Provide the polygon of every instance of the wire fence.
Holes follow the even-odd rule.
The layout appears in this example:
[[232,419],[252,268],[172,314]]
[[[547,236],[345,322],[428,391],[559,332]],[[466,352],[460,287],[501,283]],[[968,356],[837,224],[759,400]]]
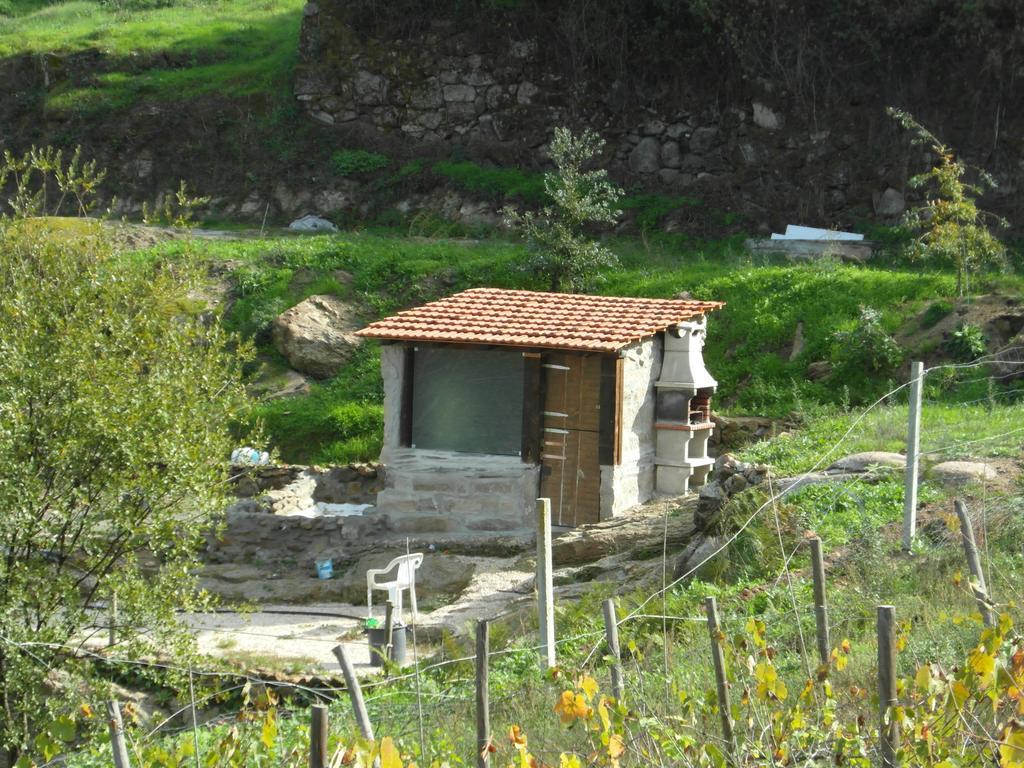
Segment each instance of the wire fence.
[[[772,580],[774,587],[784,585],[788,607],[778,615],[787,616],[796,630],[798,666],[809,680],[817,674],[805,630],[814,631],[815,605],[808,604],[796,585],[807,580],[792,567],[805,546],[804,541],[785,543],[779,505],[804,482],[829,465],[867,419],[895,401],[908,386],[910,381],[895,387],[852,416],[842,435],[820,450],[808,468],[779,488],[769,474],[766,498],[741,520],[735,521],[720,545],[671,580],[667,536],[661,554],[661,583],[634,600],[629,611],[614,623],[630,636],[635,628],[661,625],[662,669],[642,664],[634,651],[622,656],[635,667],[626,675],[627,693],[636,722],[651,723],[675,745],[659,742],[643,727],[629,734],[630,744],[662,765],[675,748],[682,750],[696,735],[728,751],[730,741],[715,732],[713,724],[699,718],[683,723],[666,691],[675,692],[683,676],[703,687],[713,679],[710,665],[688,664],[684,673],[672,665],[673,637],[681,627],[703,628],[709,619],[704,615],[678,615],[668,611],[667,595],[732,546],[754,523],[765,523],[774,532],[781,564]],[[135,755],[143,745],[183,731],[210,730],[243,717],[246,708],[225,712],[222,705],[202,724],[197,713],[208,704],[230,700],[250,685],[299,695],[310,702],[343,702],[352,691],[337,680],[321,675],[322,684],[316,685],[223,669],[196,668],[162,660],[119,657],[112,649],[96,650],[85,641],[73,644],[15,641],[0,635],[0,643],[31,658],[48,670],[54,662],[42,652],[54,652],[117,667],[163,670],[201,681],[203,688],[216,681],[216,690],[197,695],[146,729],[132,732]],[[477,659],[476,652],[439,660],[420,660],[414,635],[412,668],[360,682],[378,733],[418,742],[421,761],[427,762],[433,750],[424,731],[424,724],[451,723],[454,715],[472,710],[476,678],[465,673]],[[979,450],[1019,450],[1024,426],[1012,426],[1013,413],[1007,416],[1009,428],[974,437],[965,437],[977,415],[967,410],[961,419],[924,433],[919,457],[968,456]],[[988,480],[982,475],[976,513],[988,582],[994,594],[1004,594],[1004,603],[1022,598],[1017,575],[993,570],[989,547],[988,516],[1003,511],[1002,501],[991,495]],[[604,670],[607,627],[556,638],[557,647],[573,647],[575,664],[581,670]],[[550,703],[530,701],[503,681],[488,704],[501,722],[515,722],[537,706],[550,708]],[[531,742],[531,752],[547,764],[557,764],[561,753],[585,748],[583,736],[575,744],[560,731]],[[863,489],[864,476],[852,476],[826,485],[824,507],[829,507],[843,498],[856,499]],[[489,664],[501,663],[501,658],[520,659],[533,668],[546,646],[542,643],[498,649],[488,654]],[[973,398],[954,405],[965,408],[1012,398],[1024,389],[1000,390],[995,397]],[[833,630],[864,622],[865,616],[837,611],[833,618]],[[721,617],[727,632],[740,632],[750,618],[743,613]],[[763,739],[772,726],[755,718],[745,724],[752,740]],[[924,375],[945,369],[963,371],[984,367],[988,357],[971,363],[940,366],[926,370]],[[230,633],[276,639],[278,635],[249,628],[230,628]],[[305,708],[281,704],[277,711],[281,717],[299,718]],[[349,732],[353,722],[340,706],[337,733]],[[455,742],[466,742],[465,734],[440,734],[432,727],[431,739],[446,737]],[[715,643],[709,638],[703,650],[684,649],[686,655],[706,656]],[[973,383],[1003,381],[1009,375],[977,378]],[[298,615],[334,616],[328,613],[294,611]],[[982,731],[977,723],[969,728],[976,739]],[[925,401],[925,409],[950,404]],[[974,599],[966,584],[963,588],[964,599]],[[309,642],[334,643],[330,639],[310,638]],[[124,630],[144,632],[146,628],[120,627]],[[191,724],[180,723],[185,715],[191,715]],[[56,765],[66,758],[58,758],[45,765]]]

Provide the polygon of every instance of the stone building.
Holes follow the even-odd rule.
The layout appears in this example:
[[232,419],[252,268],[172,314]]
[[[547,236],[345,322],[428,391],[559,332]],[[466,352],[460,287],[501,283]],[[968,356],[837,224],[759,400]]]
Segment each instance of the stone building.
[[710,398],[717,385],[704,366],[702,354],[707,313],[722,306],[720,302],[588,296],[485,288],[469,290],[370,324],[358,335],[382,340],[385,487],[377,496],[377,511],[387,515],[394,530],[409,533],[521,533],[533,526],[536,497],[551,497],[553,524],[571,527],[612,517],[659,494],[681,495],[704,482],[712,462],[706,450],[711,433]]

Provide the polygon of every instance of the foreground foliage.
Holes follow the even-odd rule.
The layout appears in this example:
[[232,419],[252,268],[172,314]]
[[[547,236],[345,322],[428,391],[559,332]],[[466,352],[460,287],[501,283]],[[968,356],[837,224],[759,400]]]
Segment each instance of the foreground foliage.
[[122,624],[137,629],[122,639],[126,653],[186,650],[191,640],[177,629],[175,610],[196,605],[195,583],[190,574],[199,546],[225,500],[227,460],[232,444],[228,425],[245,418],[247,408],[236,345],[213,316],[200,313],[189,293],[202,285],[202,274],[188,261],[142,264],[121,260],[103,225],[93,220],[31,218],[44,210],[46,184],[81,191],[93,175],[50,154],[8,160],[20,173],[14,213],[0,218],[0,510],[0,744],[13,758],[46,734],[38,728],[64,704],[54,693],[89,672],[78,656],[94,624],[105,623],[105,606],[116,591]]

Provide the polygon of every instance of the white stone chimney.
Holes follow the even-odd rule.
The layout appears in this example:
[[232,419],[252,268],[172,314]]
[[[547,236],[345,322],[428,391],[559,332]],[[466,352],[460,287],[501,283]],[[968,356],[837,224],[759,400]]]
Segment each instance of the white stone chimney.
[[681,323],[665,332],[663,365],[657,386],[693,390],[709,388],[717,388],[717,382],[706,369],[702,352],[706,336],[706,318],[702,316],[696,320]]
[[656,432],[656,491],[674,496],[688,493],[693,485],[703,485],[714,461],[708,455],[708,442],[714,427],[710,418],[710,399],[717,387],[717,382],[706,369],[702,352],[706,335],[706,318],[702,316],[695,320],[680,323],[665,332],[663,360],[660,377],[656,384],[657,398],[655,424]]

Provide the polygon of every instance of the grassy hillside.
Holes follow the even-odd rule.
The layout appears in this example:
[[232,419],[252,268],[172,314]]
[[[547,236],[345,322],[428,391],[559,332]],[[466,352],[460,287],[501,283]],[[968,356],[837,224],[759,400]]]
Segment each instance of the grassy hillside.
[[[716,407],[727,412],[779,416],[823,405],[839,407],[869,401],[904,376],[900,364],[880,373],[844,364],[845,350],[834,334],[857,329],[862,306],[879,310],[883,329],[891,334],[911,323],[924,308],[938,301],[948,304],[954,291],[954,276],[944,272],[860,267],[836,264],[792,265],[755,260],[743,248],[739,238],[698,243],[679,239],[648,248],[635,239],[612,239],[622,265],[606,274],[594,289],[607,294],[670,297],[685,291],[698,298],[724,300],[727,307],[711,317],[706,359],[720,386]],[[358,304],[365,321],[466,288],[483,285],[540,289],[544,287],[521,267],[522,245],[502,240],[457,240],[410,238],[388,233],[349,233],[333,236],[200,242],[200,254],[214,265],[229,265],[227,280],[233,297],[225,322],[243,336],[255,340],[262,356],[253,376],[271,379],[286,367],[268,341],[272,318],[310,295],[329,292]],[[337,378],[313,385],[310,395],[263,402],[258,409],[273,443],[289,461],[325,463],[372,458],[379,449],[381,387],[376,344],[368,343]],[[1004,275],[981,279],[978,291],[1021,292],[1022,279]],[[836,372],[815,382],[805,375],[809,362],[836,361]],[[962,385],[948,380],[931,394],[938,398],[962,396]],[[175,255],[183,245],[171,242],[149,253],[147,257]],[[793,357],[792,348],[798,323],[802,323],[803,350]],[[925,349],[908,349],[906,355],[925,354]]]
[[183,0],[172,3],[150,3],[143,0],[104,2],[97,0],[74,0],[62,3],[45,3],[21,0],[0,0],[0,56],[91,50],[102,50],[108,63],[88,87],[60,87],[47,94],[47,107],[77,111],[128,107],[140,99],[183,100],[202,95],[216,95],[229,98],[272,92],[289,85],[297,51],[298,32],[301,20],[302,0],[225,0],[218,2]]

